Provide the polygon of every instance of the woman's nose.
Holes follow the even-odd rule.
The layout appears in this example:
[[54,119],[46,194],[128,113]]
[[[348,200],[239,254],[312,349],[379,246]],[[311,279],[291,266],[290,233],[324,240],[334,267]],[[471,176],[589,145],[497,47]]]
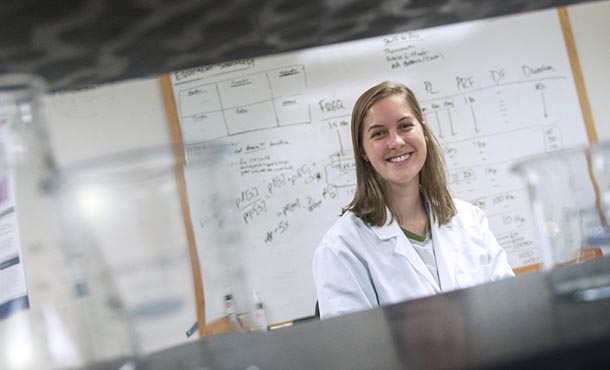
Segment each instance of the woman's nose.
[[401,146],[404,145],[404,140],[400,134],[396,133],[392,133],[390,136],[389,148],[396,148]]

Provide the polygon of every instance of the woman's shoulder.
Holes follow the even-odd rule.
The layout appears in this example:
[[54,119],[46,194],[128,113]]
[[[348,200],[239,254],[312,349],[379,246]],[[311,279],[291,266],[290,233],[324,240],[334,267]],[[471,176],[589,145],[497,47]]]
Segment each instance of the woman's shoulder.
[[456,217],[465,217],[463,216],[480,218],[485,216],[484,212],[477,206],[469,202],[459,199],[453,199],[457,212]]
[[335,246],[343,245],[348,240],[352,240],[355,238],[361,237],[363,233],[371,232],[371,227],[351,211],[346,211],[343,215],[342,214],[324,235],[319,246]]
[[345,211],[336,221],[326,233],[324,237],[333,237],[354,231],[361,228],[366,227],[366,223],[361,219],[357,215],[350,211]]
[[366,264],[365,262],[378,257],[378,253],[386,253],[387,248],[377,248],[382,243],[376,233],[375,227],[368,224],[352,212],[347,211],[341,216],[326,233],[318,245],[314,253],[314,264],[329,263],[339,260],[352,266]]
[[459,212],[461,210],[468,211],[480,211],[480,208],[470,202],[459,199],[454,198],[453,200],[455,205]]

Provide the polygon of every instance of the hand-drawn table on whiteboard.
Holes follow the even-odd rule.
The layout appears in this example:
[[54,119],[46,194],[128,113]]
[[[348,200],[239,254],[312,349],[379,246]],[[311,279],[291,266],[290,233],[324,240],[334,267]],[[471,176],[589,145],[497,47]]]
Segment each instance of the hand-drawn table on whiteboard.
[[311,271],[311,257],[320,239],[354,195],[355,179],[349,124],[351,109],[358,95],[369,87],[383,80],[397,80],[410,86],[418,96],[427,122],[441,141],[447,162],[449,183],[454,196],[474,203],[487,213],[492,230],[507,252],[513,269],[540,263],[525,186],[509,169],[515,161],[584,144],[587,138],[559,18],[555,10],[535,13],[459,24],[379,37],[254,59],[246,59],[171,73],[171,78],[182,138],[192,156],[208,147],[223,147],[226,155],[213,165],[223,177],[216,189],[201,186],[207,181],[204,174],[187,176],[186,183],[193,227],[201,264],[205,289],[207,322],[222,315],[222,264],[218,264],[208,242],[220,228],[218,211],[211,206],[220,193],[235,200],[227,211],[239,214],[239,229],[242,234],[251,281],[265,305],[269,323],[275,323],[311,315],[316,300]]
[[302,104],[300,94],[306,91],[306,83],[303,65],[291,66],[243,76],[237,79],[228,79],[206,84],[196,84],[186,90],[179,91],[178,99],[179,103],[180,121],[184,131],[184,138],[190,142],[205,141],[257,130],[311,122],[309,107],[306,103]]

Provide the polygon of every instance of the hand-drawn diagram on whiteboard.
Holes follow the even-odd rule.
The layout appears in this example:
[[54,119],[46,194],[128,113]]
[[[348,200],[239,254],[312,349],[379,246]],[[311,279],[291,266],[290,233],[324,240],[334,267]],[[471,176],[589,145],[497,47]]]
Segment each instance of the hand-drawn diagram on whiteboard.
[[279,68],[257,73],[241,75],[238,79],[228,79],[209,84],[195,84],[177,92],[181,125],[185,133],[184,138],[191,142],[201,142],[251,131],[282,126],[311,123],[310,106],[302,100],[302,94],[307,90],[307,84],[304,66],[298,65]]
[[495,236],[508,253],[511,265],[516,268],[540,262],[525,185],[510,169],[519,160],[584,144],[587,139],[559,20],[555,10],[452,25],[373,38],[172,73],[172,81],[183,139],[190,154],[205,153],[205,147],[220,146],[227,149],[223,158],[213,165],[223,176],[218,182],[235,186],[206,187],[209,180],[203,173],[187,176],[187,190],[197,245],[200,256],[206,297],[206,315],[210,321],[222,314],[222,266],[216,265],[205,241],[215,240],[221,217],[211,206],[221,195],[235,200],[224,212],[235,212],[244,241],[253,284],[264,304],[271,323],[312,315],[316,299],[311,272],[312,254],[322,237],[352,198],[355,190],[355,173],[350,128],[351,110],[356,99],[364,90],[384,80],[395,80],[410,86],[419,98],[427,123],[436,134],[444,151],[451,190],[455,197],[474,203],[485,211]]

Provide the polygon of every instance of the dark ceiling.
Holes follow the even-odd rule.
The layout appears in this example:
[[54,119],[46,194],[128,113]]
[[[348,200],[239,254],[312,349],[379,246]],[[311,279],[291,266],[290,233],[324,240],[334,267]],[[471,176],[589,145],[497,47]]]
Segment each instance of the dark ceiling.
[[55,0],[4,0],[0,6],[0,72],[27,72],[39,74],[47,79],[52,90],[75,89],[108,82],[157,75],[162,73],[241,58],[272,54],[314,46],[452,23],[577,3],[582,1],[558,0],[390,0],[235,0],[218,1],[176,0]]

